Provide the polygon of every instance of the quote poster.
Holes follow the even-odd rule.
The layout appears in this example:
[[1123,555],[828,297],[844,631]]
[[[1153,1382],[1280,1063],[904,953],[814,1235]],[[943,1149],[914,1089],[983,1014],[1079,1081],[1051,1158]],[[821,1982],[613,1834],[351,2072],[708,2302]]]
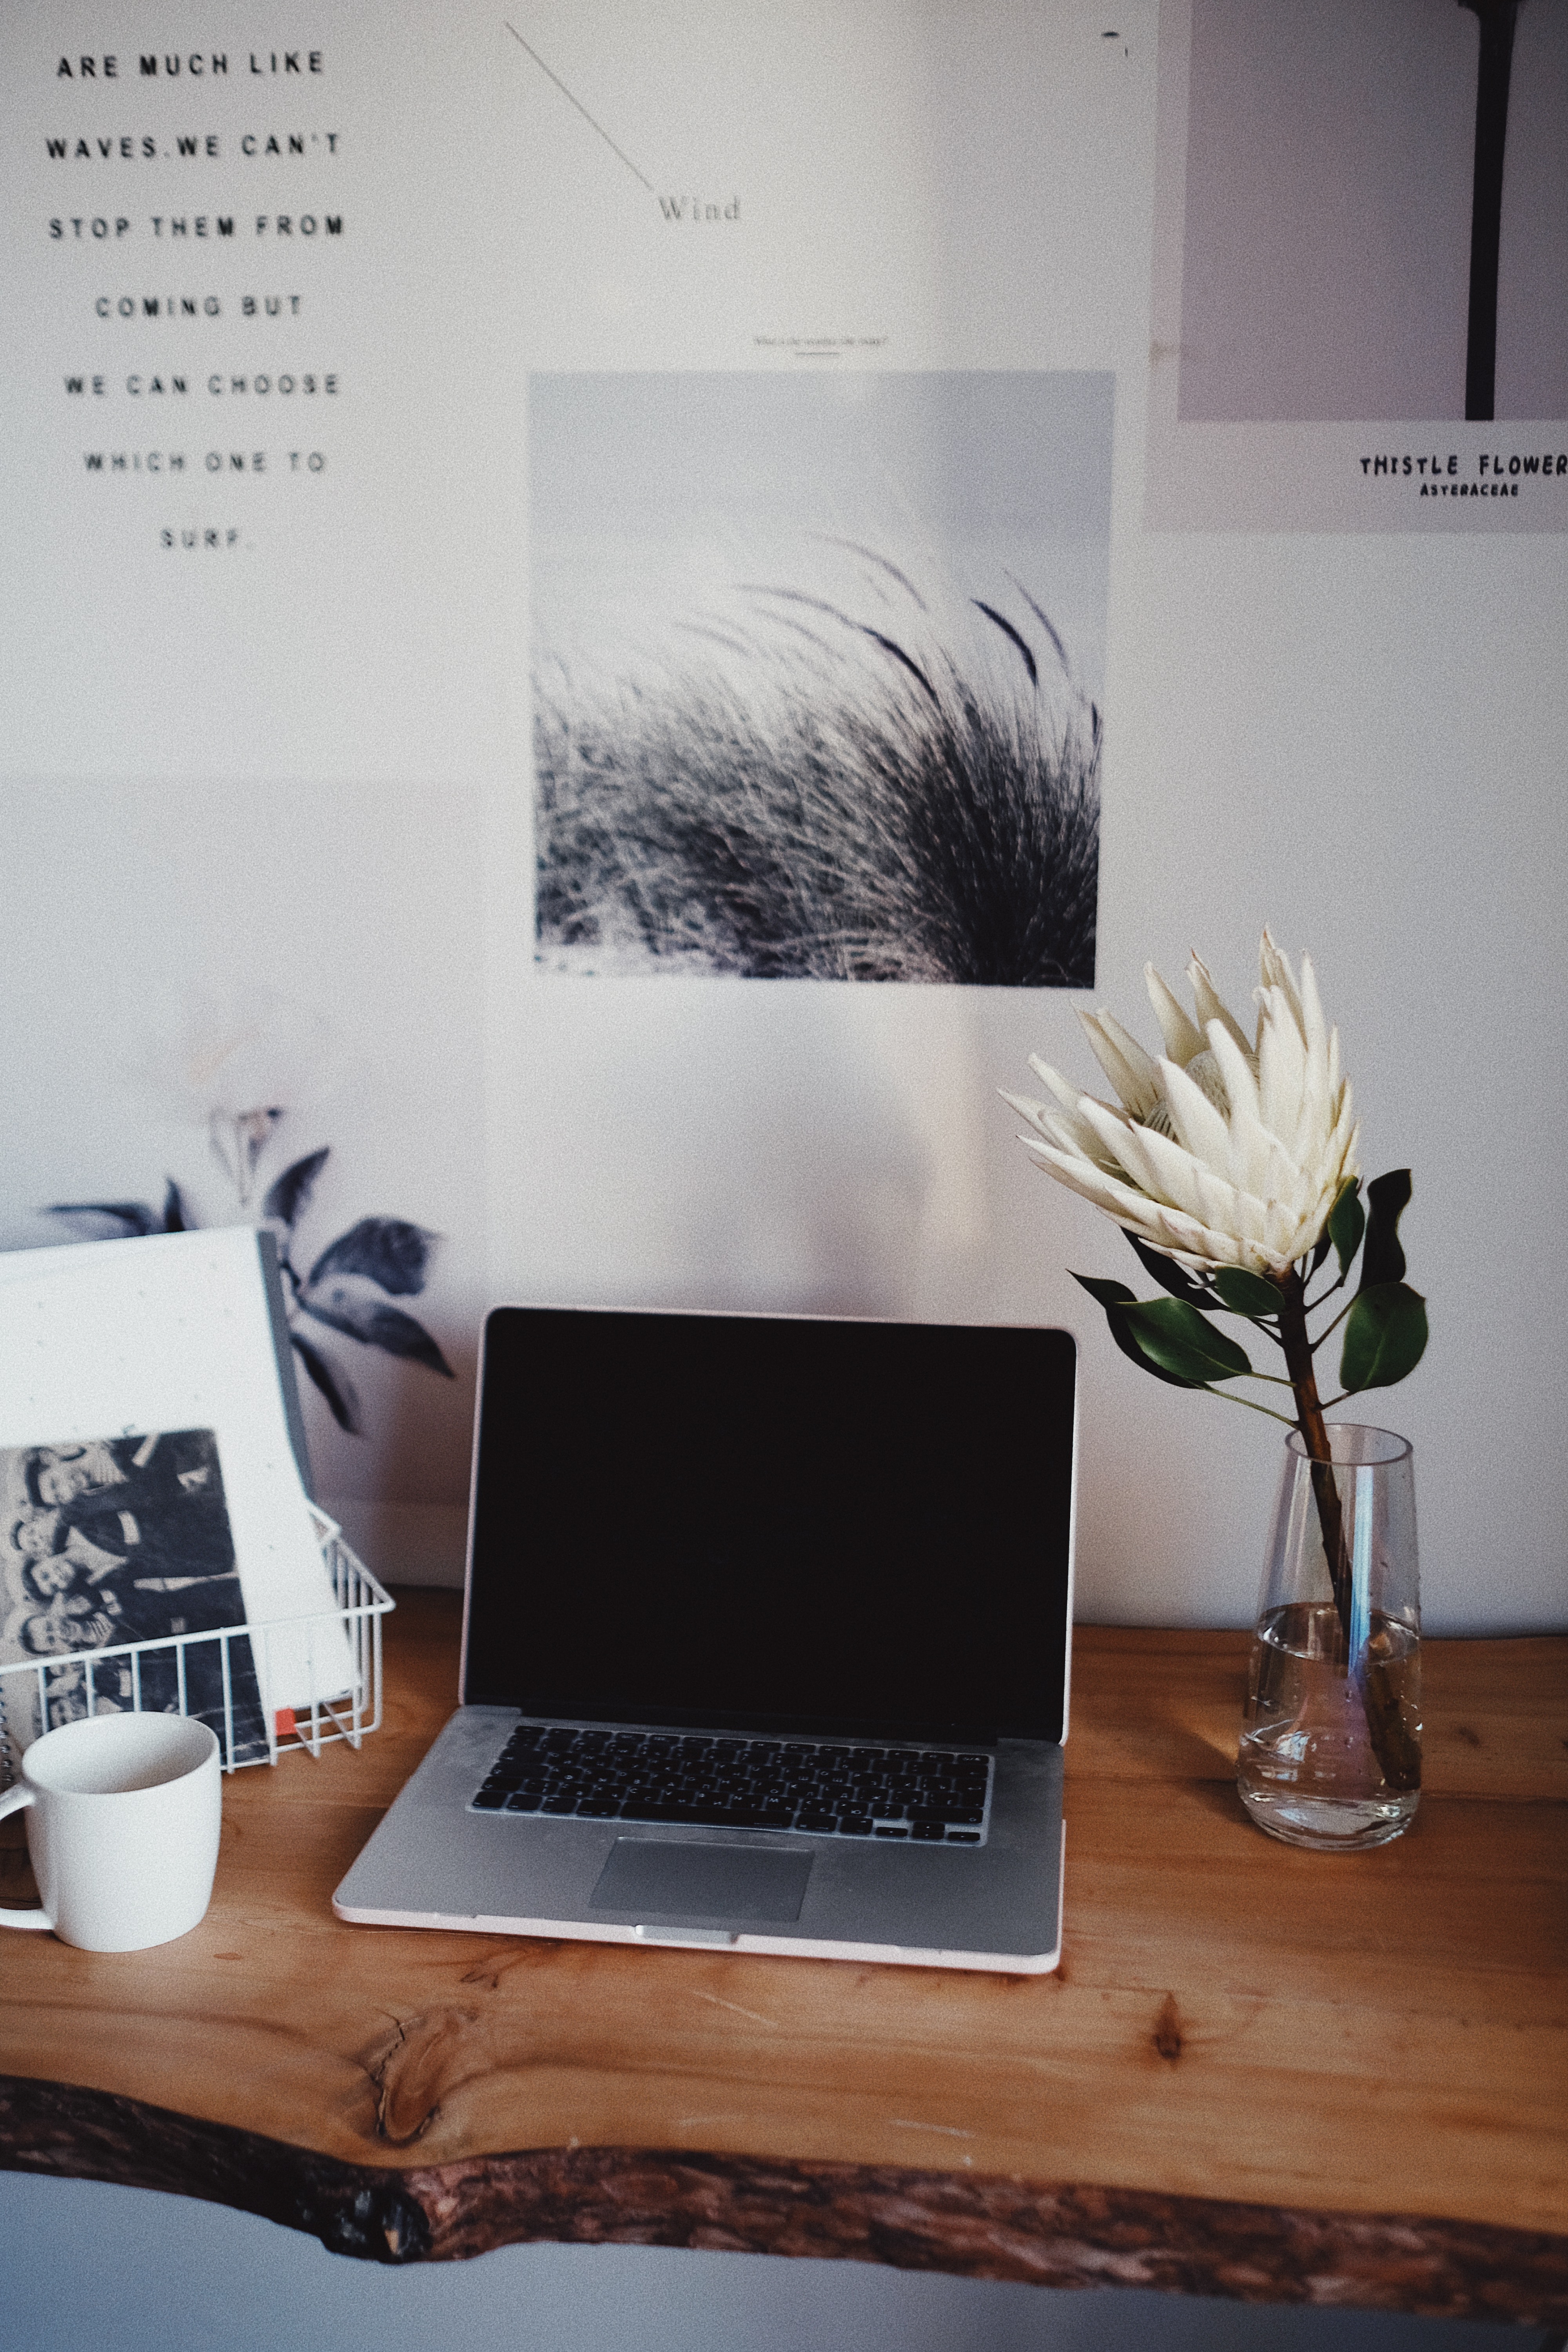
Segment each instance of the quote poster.
[[334,778],[472,772],[495,753],[485,681],[493,672],[495,451],[487,341],[496,316],[489,238],[493,92],[488,23],[463,8],[435,15],[406,0],[366,12],[320,0],[307,13],[160,11],[42,1],[0,25],[0,249],[10,331],[0,364],[8,422],[0,472],[8,556],[0,590],[0,769],[14,774]]

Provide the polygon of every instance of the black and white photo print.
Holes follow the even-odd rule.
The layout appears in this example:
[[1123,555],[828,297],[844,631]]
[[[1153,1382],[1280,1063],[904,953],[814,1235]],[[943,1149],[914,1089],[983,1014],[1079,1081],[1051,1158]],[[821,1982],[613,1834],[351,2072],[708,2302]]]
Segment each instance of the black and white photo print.
[[[214,1432],[197,1429],[0,1449],[0,1667],[49,1662],[41,1676],[5,1676],[5,1723],[20,1746],[37,1731],[90,1714],[131,1709],[189,1714],[209,1723],[237,1761],[267,1749],[262,1703],[248,1642],[186,1641],[178,1640],[245,1625],[246,1611]],[[143,1643],[169,1645],[141,1654]]]
[[1016,987],[1089,986],[1094,982],[1101,718],[1113,394],[1109,374],[1007,372],[784,373],[536,374],[529,383],[538,960],[546,972],[900,981]]

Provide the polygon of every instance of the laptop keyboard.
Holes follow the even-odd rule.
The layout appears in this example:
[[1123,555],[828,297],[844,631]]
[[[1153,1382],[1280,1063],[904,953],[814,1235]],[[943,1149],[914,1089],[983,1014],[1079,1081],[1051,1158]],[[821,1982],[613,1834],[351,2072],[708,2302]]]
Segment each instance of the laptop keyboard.
[[989,1797],[991,1759],[985,1753],[546,1727],[522,1724],[514,1731],[469,1805],[475,1811],[795,1832],[975,1846],[984,1841]]

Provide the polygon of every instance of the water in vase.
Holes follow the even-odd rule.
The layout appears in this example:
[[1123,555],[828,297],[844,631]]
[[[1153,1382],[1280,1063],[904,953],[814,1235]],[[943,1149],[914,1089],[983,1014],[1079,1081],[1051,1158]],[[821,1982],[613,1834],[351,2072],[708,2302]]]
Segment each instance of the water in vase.
[[[1268,1611],[1258,1624],[1252,1649],[1247,1702],[1238,1755],[1238,1787],[1243,1801],[1258,1823],[1289,1842],[1324,1850],[1353,1850],[1384,1843],[1405,1830],[1419,1805],[1418,1762],[1413,1785],[1392,1785],[1368,1727],[1369,1707],[1384,1727],[1383,1751],[1420,1755],[1420,1637],[1409,1625],[1373,1611],[1357,1670],[1347,1674],[1345,1642],[1334,1604],[1328,1601],[1289,1604]],[[1410,1780],[1405,1771],[1394,1773],[1395,1783]]]

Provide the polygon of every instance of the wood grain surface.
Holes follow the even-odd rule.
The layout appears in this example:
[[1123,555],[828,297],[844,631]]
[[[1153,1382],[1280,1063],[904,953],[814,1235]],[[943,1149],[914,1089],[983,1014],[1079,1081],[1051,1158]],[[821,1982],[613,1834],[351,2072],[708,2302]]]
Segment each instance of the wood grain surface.
[[[212,1912],[191,1937],[147,1954],[88,1956],[40,1936],[0,1940],[0,2162],[220,2195],[382,2260],[458,2254],[533,2235],[828,2252],[1061,2284],[1131,2283],[1487,2316],[1568,2321],[1568,1640],[1426,1644],[1426,1792],[1413,1832],[1374,1853],[1320,1858],[1279,1845],[1247,1822],[1231,1786],[1246,1646],[1243,1635],[1078,1629],[1069,1755],[1064,1967],[1044,1979],[340,1926],[330,1893],[455,1700],[456,1596],[410,1591],[387,1625],[387,1723],[364,1747],[241,1773],[226,1784],[224,1843]],[[31,1898],[18,1823],[0,1827],[0,1900]]]

